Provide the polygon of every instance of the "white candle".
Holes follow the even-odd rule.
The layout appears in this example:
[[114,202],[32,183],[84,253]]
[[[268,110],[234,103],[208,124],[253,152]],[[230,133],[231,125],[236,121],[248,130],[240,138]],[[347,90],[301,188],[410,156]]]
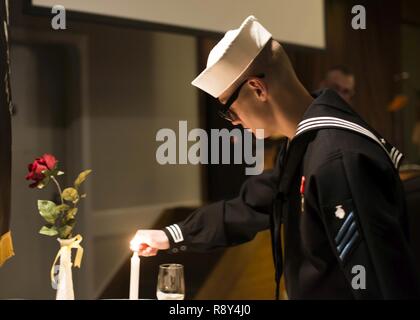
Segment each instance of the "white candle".
[[131,259],[131,267],[130,280],[130,284],[129,299],[132,300],[138,300],[139,294],[139,284],[140,264],[140,259],[137,251],[134,251],[132,256]]

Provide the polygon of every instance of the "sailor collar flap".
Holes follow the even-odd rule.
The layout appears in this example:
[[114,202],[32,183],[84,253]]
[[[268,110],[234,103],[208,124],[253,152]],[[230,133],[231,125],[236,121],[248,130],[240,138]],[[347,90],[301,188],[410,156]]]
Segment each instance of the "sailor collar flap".
[[374,141],[385,151],[393,165],[398,170],[401,161],[403,157],[402,153],[389,143],[372,128],[362,120],[340,96],[332,90],[326,89],[319,92],[315,93],[315,99],[304,114],[303,119],[298,125],[295,135],[292,140],[296,140],[300,136],[309,131],[330,128],[342,129],[351,131],[364,136]]
[[285,158],[284,165],[280,181],[279,190],[282,194],[286,193],[306,150],[308,143],[314,138],[317,131],[330,128],[347,130],[366,137],[379,145],[386,153],[396,170],[398,170],[400,164],[403,157],[402,153],[389,143],[372,128],[364,122],[339,95],[330,89],[326,89],[314,94],[315,99],[304,114],[303,119],[298,125],[295,136],[291,140]]

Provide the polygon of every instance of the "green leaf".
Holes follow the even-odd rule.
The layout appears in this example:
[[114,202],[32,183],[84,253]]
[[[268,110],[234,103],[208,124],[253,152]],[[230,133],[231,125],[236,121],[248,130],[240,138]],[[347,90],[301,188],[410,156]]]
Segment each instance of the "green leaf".
[[38,200],[38,209],[40,214],[48,223],[53,224],[54,224],[58,214],[56,210],[56,205],[54,202],[46,200]]
[[47,170],[44,170],[41,172],[45,177],[44,181],[46,178],[49,182],[50,177],[56,175],[57,172],[53,170],[51,170],[45,169]]
[[50,180],[50,176],[46,176],[43,180],[44,181],[42,181],[45,186],[47,186],[49,183],[51,179]]
[[40,229],[39,233],[45,235],[50,236],[54,236],[58,234],[58,233],[57,229],[53,226],[49,227],[48,226],[44,226]]
[[48,176],[46,176],[43,180],[38,183],[37,186],[38,189],[42,189],[47,186],[50,180],[50,177]]
[[47,176],[59,176],[64,174],[64,172],[63,172],[58,169],[57,164],[56,167],[54,169],[50,170],[46,170],[42,171],[43,174]]
[[70,209],[70,206],[66,204],[60,204],[62,205],[57,205],[55,209],[56,213],[58,214],[62,212],[64,212]]
[[71,187],[63,190],[62,195],[63,199],[67,201],[72,201],[73,203],[77,202],[79,198],[78,192],[75,188],[71,188]]
[[78,211],[78,208],[71,208],[67,213],[66,218],[69,222],[69,220],[74,220],[76,215]]
[[75,188],[77,188],[85,181],[87,177],[92,171],[91,168],[80,173],[76,180],[75,180],[74,184]]

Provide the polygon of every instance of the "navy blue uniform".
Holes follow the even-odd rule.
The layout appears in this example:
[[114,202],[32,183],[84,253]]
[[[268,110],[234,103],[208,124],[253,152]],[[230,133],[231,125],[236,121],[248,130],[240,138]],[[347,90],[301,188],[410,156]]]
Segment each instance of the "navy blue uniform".
[[[199,209],[184,221],[164,228],[173,248],[181,247],[196,250],[206,250],[240,244],[253,239],[257,232],[270,228],[271,232],[277,285],[283,272],[289,299],[371,299],[420,298],[419,280],[407,237],[408,231],[404,192],[398,173],[398,168],[403,155],[365,123],[334,91],[327,89],[320,92],[306,111],[294,137],[283,144],[274,170],[248,179],[242,187],[238,198],[217,202]],[[281,224],[284,224],[284,260],[281,253]]]

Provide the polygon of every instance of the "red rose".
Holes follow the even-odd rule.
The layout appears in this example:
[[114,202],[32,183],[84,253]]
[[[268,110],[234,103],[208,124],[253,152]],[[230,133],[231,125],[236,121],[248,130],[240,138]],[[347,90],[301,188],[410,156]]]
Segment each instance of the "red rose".
[[52,155],[50,154],[45,154],[41,157],[35,159],[33,163],[29,164],[28,167],[29,172],[26,177],[26,180],[32,180],[35,182],[30,185],[31,189],[32,188],[36,187],[45,177],[45,176],[42,172],[45,170],[51,170],[55,169],[57,162],[56,158]]

